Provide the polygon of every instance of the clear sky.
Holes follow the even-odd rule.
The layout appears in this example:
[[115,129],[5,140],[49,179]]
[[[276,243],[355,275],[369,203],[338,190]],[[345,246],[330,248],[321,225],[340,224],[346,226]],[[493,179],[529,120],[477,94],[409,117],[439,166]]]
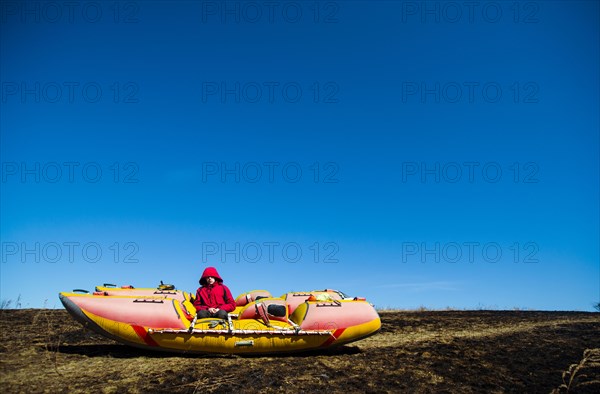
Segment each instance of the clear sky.
[[591,310],[600,299],[599,212],[599,1],[454,2],[372,1],[238,1],[0,2],[1,141],[1,299],[25,307],[60,307],[57,292],[109,283],[154,286],[161,280],[192,292],[204,267],[215,265],[235,295],[253,289],[268,289],[276,296],[288,291],[333,288],[368,299],[378,307]]

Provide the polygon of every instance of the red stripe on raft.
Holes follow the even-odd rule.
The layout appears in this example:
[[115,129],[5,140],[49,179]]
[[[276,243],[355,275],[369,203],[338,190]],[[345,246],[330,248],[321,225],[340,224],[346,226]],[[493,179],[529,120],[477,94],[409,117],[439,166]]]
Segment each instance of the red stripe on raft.
[[327,341],[324,342],[321,346],[321,347],[325,347],[330,345],[342,335],[346,328],[342,328],[335,330],[333,334],[329,337]]
[[158,346],[158,344],[153,340],[145,329],[141,326],[135,325],[131,325],[131,326],[139,337],[148,345],[151,346]]

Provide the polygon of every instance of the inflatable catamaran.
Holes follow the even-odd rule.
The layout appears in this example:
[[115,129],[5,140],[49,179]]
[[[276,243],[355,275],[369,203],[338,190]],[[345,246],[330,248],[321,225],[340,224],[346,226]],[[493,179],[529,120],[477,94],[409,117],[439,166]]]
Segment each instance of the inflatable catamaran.
[[102,335],[127,345],[155,350],[192,353],[256,354],[285,353],[321,349],[344,344],[359,340],[376,333],[381,327],[380,317],[372,305],[362,298],[352,298],[339,291],[327,289],[319,291],[291,292],[275,299],[267,290],[255,290],[237,296],[235,311],[229,314],[227,319],[210,318],[196,319],[196,310],[191,301],[191,294],[161,283],[157,288],[135,288],[131,286],[118,287],[108,284],[96,287],[96,291],[91,294],[81,290],[59,293],[60,300],[71,315],[86,327]]

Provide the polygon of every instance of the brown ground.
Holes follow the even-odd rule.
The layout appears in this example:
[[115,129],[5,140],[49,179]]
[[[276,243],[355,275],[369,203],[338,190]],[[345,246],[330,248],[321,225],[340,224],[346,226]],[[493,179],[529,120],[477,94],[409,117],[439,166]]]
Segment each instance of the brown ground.
[[600,392],[600,315],[595,313],[511,311],[456,311],[382,312],[382,329],[380,333],[359,342],[322,353],[271,357],[242,357],[234,356],[190,357],[150,352],[124,346],[87,331],[62,310],[0,310],[0,384],[2,392],[92,392],[96,393],[151,392],[179,393],[208,392],[276,393],[283,392],[438,392],[469,393],[492,392],[565,392],[570,381],[570,392]]

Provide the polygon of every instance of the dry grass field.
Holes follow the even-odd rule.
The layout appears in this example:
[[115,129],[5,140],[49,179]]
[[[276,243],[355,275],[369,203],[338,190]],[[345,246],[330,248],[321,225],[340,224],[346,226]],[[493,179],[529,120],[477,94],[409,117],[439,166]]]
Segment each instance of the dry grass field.
[[375,393],[424,392],[479,393],[485,392],[600,393],[600,314],[573,312],[497,311],[449,311],[381,312],[382,329],[378,334],[353,344],[318,353],[283,356],[246,357],[232,356],[188,356],[150,352],[121,345],[85,330],[63,310],[0,310],[0,385],[3,393],[58,392],[91,392],[98,393],[145,392],[186,393],[202,392],[279,393],[284,392]]

